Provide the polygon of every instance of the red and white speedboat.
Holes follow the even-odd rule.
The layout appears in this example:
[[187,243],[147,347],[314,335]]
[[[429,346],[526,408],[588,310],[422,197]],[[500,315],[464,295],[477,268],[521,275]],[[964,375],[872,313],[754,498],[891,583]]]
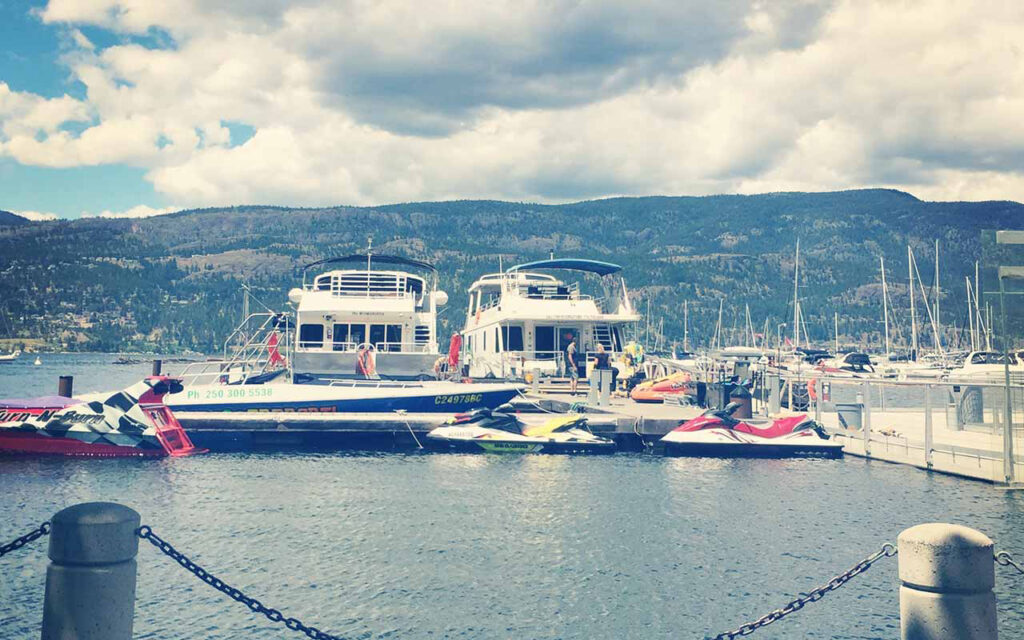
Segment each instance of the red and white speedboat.
[[45,454],[74,456],[131,457],[183,456],[206,452],[194,446],[172,412],[163,402],[164,395],[181,389],[180,380],[164,376],[152,376],[122,391],[95,395],[82,399],[56,396],[28,399],[0,400],[0,453]]
[[823,428],[806,415],[798,415],[779,418],[773,420],[735,419],[731,415],[739,406],[736,402],[721,410],[710,410],[695,418],[685,422],[661,439],[666,455],[722,457],[818,457],[837,458],[842,456],[842,446],[830,440]]

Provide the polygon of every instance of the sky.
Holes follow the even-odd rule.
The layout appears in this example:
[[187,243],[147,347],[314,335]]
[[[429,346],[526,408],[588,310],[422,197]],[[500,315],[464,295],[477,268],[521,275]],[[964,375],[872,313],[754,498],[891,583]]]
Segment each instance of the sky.
[[537,202],[562,202],[620,195],[694,195],[882,187],[900,189],[926,200],[1024,200],[1024,3],[1014,0],[978,3],[947,0],[631,0],[490,0],[486,2],[427,0],[51,0],[47,2],[0,0],[0,207],[35,218],[152,215],[186,208],[255,204],[294,206],[371,205],[413,201],[481,198]]

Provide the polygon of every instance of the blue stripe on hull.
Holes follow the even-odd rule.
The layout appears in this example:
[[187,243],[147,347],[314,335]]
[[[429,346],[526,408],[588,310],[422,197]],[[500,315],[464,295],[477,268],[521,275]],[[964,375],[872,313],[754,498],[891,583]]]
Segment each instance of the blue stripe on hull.
[[224,402],[214,403],[169,405],[174,412],[264,412],[353,413],[377,413],[403,410],[410,413],[459,413],[482,407],[493,408],[510,400],[518,394],[515,390],[479,392],[480,400],[473,402],[466,401],[437,403],[436,398],[446,396],[422,396],[366,399],[274,402]]

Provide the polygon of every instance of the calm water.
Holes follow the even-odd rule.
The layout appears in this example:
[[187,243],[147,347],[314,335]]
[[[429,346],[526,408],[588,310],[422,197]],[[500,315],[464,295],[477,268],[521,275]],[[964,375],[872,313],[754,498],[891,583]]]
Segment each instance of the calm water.
[[[936,520],[960,522],[986,531],[1000,547],[1024,557],[1024,495],[898,466],[859,460],[725,461],[631,455],[591,458],[448,455],[223,454],[173,460],[0,459],[0,542],[5,542],[73,502],[111,499],[134,507],[160,535],[230,584],[325,631],[350,637],[553,638],[703,638],[757,617],[844,570],[912,524]],[[140,548],[136,638],[301,638],[259,617],[196,580],[149,545]],[[897,638],[898,602],[895,559],[887,559],[837,592],[754,635],[759,638]],[[37,638],[45,571],[45,542],[0,559],[0,637]],[[1024,636],[1024,579],[998,569],[1000,627],[1006,637]],[[24,392],[2,372],[2,395]]]

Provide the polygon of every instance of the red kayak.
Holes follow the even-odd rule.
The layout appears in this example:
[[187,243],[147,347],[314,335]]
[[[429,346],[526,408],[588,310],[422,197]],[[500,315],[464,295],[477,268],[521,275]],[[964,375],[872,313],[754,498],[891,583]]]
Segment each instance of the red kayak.
[[54,396],[29,399],[0,400],[0,453],[38,454],[110,457],[142,457],[185,456],[206,452],[194,446],[172,412],[163,402],[164,395],[181,391],[181,380],[164,376],[151,376],[125,390],[108,394],[98,394],[87,400]]

